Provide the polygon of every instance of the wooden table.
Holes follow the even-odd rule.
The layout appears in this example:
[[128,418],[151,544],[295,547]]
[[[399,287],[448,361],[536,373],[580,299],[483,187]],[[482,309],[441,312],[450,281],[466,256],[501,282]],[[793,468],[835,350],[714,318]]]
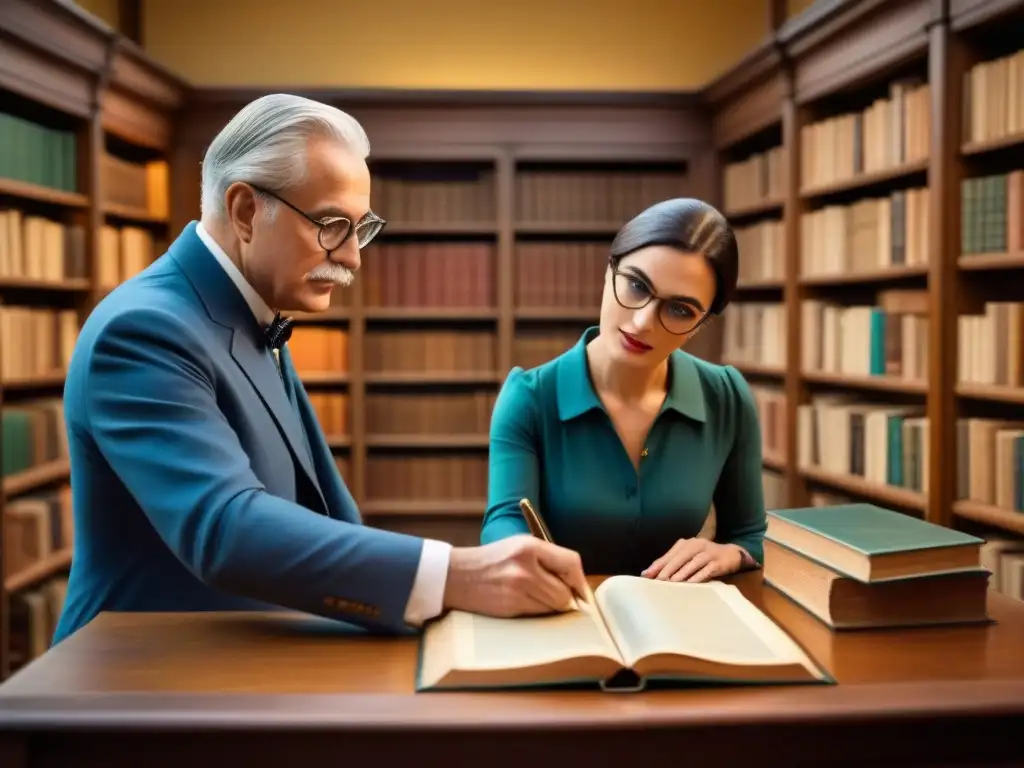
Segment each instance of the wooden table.
[[500,766],[580,765],[678,764],[819,766],[826,765],[1023,765],[1024,754],[1024,603],[991,593],[989,610],[998,623],[990,626],[834,633],[762,582],[754,572],[731,580],[836,676],[836,686],[752,687],[624,694],[572,692],[413,693],[416,638],[370,638],[333,623],[302,616],[235,614],[105,614],[0,686],[0,764],[3,768],[219,766],[239,759],[246,768],[322,764],[357,766],[415,765],[433,757],[447,765]]

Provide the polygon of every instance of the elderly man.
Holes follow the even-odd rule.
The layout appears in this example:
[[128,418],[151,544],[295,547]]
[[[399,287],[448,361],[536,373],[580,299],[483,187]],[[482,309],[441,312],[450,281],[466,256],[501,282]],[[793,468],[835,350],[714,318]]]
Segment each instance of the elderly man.
[[287,351],[288,323],[279,312],[327,310],[332,292],[350,284],[360,265],[360,251],[384,224],[370,209],[369,143],[359,123],[338,109],[293,95],[269,95],[244,107],[210,144],[202,169],[202,219],[187,226],[161,260],[111,293],[85,322],[68,373],[65,394],[76,534],[67,601],[53,641],[58,643],[103,611],[186,611],[288,608],[355,623],[373,630],[404,632],[451,608],[496,615],[532,614],[565,608],[573,590],[586,589],[577,553],[526,536],[468,549],[365,526],[334,462]]

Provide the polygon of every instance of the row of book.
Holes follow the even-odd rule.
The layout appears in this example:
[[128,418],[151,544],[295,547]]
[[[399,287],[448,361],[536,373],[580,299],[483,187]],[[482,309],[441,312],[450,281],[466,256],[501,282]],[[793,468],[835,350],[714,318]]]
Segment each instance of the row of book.
[[386,169],[374,169],[372,179],[372,199],[375,212],[399,228],[404,224],[435,224],[452,223],[497,225],[495,171],[489,168],[479,169],[466,165],[454,164],[450,166],[429,166],[410,171],[403,177]]
[[486,454],[475,452],[469,455],[457,454],[403,455],[373,454],[367,459],[366,480],[367,497],[371,499],[414,501],[481,501],[479,513],[483,514],[487,492],[488,459]]
[[49,650],[65,602],[68,585],[68,577],[61,575],[37,583],[31,588],[13,593],[10,602],[10,664],[12,673]]
[[287,344],[293,367],[299,375],[328,373],[335,374],[343,374],[349,372],[349,333],[346,328],[301,324],[293,327],[291,336]]
[[891,289],[879,292],[877,305],[861,306],[846,306],[809,298],[801,303],[801,365],[804,372],[812,373],[819,372],[851,376],[891,376],[914,382],[926,381],[928,373],[928,338],[927,291]]
[[1024,81],[1024,48],[1014,53],[978,63],[971,67],[964,81],[964,115],[963,134],[965,142],[972,143],[990,141],[1024,134],[1024,95],[1020,86]]
[[539,366],[555,358],[570,348],[578,342],[582,333],[582,328],[576,329],[559,328],[538,330],[527,328],[517,329],[513,342],[513,365],[528,369]]
[[491,330],[441,330],[423,331],[401,330],[369,330],[367,334],[364,350],[364,367],[366,371],[384,373],[455,372],[478,373],[495,371],[497,338]]
[[544,171],[523,169],[516,172],[514,197],[516,221],[523,224],[551,222],[611,224],[617,228],[652,204],[686,195],[687,179],[685,175],[672,171],[636,171],[625,169],[618,171]]
[[958,382],[970,384],[1024,387],[1024,302],[985,302],[981,314],[962,314],[958,319]]
[[163,237],[157,237],[147,229],[135,226],[116,226],[109,224],[103,224],[100,230],[99,248],[96,261],[96,286],[102,291],[108,291],[142,271],[167,250],[168,241]]
[[789,431],[786,424],[786,393],[780,386],[757,384],[750,387],[758,411],[762,443],[762,454],[766,460],[784,462],[789,441]]
[[6,580],[28,571],[41,562],[63,551],[70,551],[74,537],[71,488],[66,484],[58,488],[6,500],[3,505],[4,525],[2,577]]
[[522,308],[564,308],[593,309],[596,315],[601,303],[605,281],[609,267],[609,250],[607,244],[593,243],[521,242],[516,245],[514,271],[514,293],[516,306]]
[[797,407],[797,465],[799,469],[818,469],[834,475],[859,477],[870,483],[897,487],[924,494],[928,487],[929,423],[922,406],[884,405],[860,400],[854,394],[815,395],[809,403]]
[[929,85],[916,79],[902,79],[890,84],[888,98],[879,99],[866,109],[838,115],[802,126],[800,139],[802,187],[808,189],[846,182],[864,174],[875,173],[926,160],[930,154],[931,134],[931,101]]
[[885,197],[867,197],[851,204],[826,206],[803,215],[800,221],[800,274],[806,276],[843,275],[877,271],[883,269],[927,264],[929,260],[928,218],[929,192],[927,187],[895,191]]
[[[495,307],[497,303],[497,249],[493,243],[462,242],[424,243],[389,242],[378,241],[364,252],[362,265],[357,279],[363,281],[364,302],[367,307],[396,307],[413,311],[422,307]],[[347,292],[339,288],[335,292]]]
[[68,447],[62,400],[55,398],[42,398],[13,404],[5,404],[0,412],[0,438],[2,442],[0,449],[0,462],[3,477],[9,477],[41,465],[68,458]]
[[961,226],[961,250],[964,255],[988,253],[1002,253],[1019,254],[1024,251],[1024,170],[1014,170],[1008,173],[995,174],[966,179],[961,184],[962,221]]
[[0,179],[9,179],[67,192],[78,192],[77,163],[77,137],[74,131],[52,128],[20,116],[0,111]]
[[366,432],[371,435],[488,435],[491,415],[496,399],[496,391],[467,391],[414,393],[396,392],[372,392],[367,395],[365,416]]
[[75,310],[38,308],[26,306],[10,305],[0,307],[0,382],[7,383],[60,374],[67,369],[78,335],[79,327],[78,316]]
[[126,160],[106,152],[100,163],[100,178],[104,199],[107,203],[142,217],[165,221],[170,216],[169,185],[169,166],[165,160],[160,159],[139,163]]
[[80,224],[67,224],[37,215],[31,215],[16,208],[0,209],[0,278],[24,278],[56,283],[73,278],[87,278],[90,274],[86,244],[85,227]]
[[739,282],[751,284],[769,281],[782,281],[785,277],[786,247],[784,222],[776,220],[765,220],[749,226],[734,228],[739,256]]
[[322,431],[328,440],[347,436],[350,431],[350,404],[348,394],[343,392],[329,392],[315,390],[307,393],[312,408]]
[[743,302],[730,305],[725,316],[723,335],[722,360],[729,364],[785,369],[787,357],[786,305],[781,303]]
[[1024,513],[1024,420],[1016,420],[981,418],[959,418],[956,423],[957,467],[957,498]]
[[778,146],[763,152],[756,153],[743,160],[726,164],[723,173],[723,191],[724,211],[728,213],[765,203],[780,202],[785,197],[786,177],[786,151],[784,147]]

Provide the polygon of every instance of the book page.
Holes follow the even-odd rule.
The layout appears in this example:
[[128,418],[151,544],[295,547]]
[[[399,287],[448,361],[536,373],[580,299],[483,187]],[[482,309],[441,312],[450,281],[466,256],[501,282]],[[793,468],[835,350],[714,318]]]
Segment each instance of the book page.
[[616,668],[622,665],[622,658],[611,636],[598,615],[596,606],[580,602],[579,609],[553,615],[534,617],[498,618],[458,611],[453,611],[430,626],[425,632],[422,675],[425,682],[440,680],[452,670],[469,671],[489,671],[538,668],[571,659],[602,658],[611,660]]
[[815,668],[800,648],[773,622],[744,597],[737,587],[720,582],[695,584],[666,582],[630,576],[609,578],[597,591],[598,602],[607,619],[611,634],[620,648],[627,666],[635,666],[642,658],[658,655],[680,655],[723,664],[746,666],[799,664]]

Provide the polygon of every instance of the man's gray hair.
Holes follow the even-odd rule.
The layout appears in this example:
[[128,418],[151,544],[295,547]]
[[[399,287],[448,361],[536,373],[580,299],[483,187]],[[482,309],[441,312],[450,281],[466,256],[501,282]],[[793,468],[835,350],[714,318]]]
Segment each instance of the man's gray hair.
[[300,96],[288,94],[270,94],[254,100],[237,113],[218,134],[207,149],[202,166],[201,208],[203,215],[221,216],[225,211],[225,192],[232,183],[242,181],[277,191],[292,189],[304,182],[307,173],[305,147],[309,138],[322,137],[336,140],[365,160],[370,154],[369,140],[363,128],[356,119],[335,107]]

